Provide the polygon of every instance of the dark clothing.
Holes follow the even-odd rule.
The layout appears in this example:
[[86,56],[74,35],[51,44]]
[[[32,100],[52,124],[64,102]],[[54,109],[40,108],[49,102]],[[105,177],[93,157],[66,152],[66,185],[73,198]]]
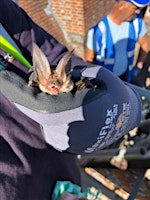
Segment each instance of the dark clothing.
[[150,50],[146,58],[142,69],[138,76],[139,79],[142,84],[142,87],[143,85],[146,89],[150,90],[150,85],[146,85],[146,79],[150,78]]
[[21,112],[1,94],[0,97],[0,139],[0,200],[50,200],[54,185],[56,182],[56,180],[69,180],[74,183],[80,184],[80,180],[78,168],[77,168],[74,155],[66,153],[62,153],[55,150],[50,146],[46,144],[41,133],[41,130],[39,125]]
[[[50,200],[54,185],[57,180],[69,180],[73,183],[80,184],[80,177],[77,165],[76,164],[74,155],[59,152],[55,150],[44,141],[39,124],[35,122],[18,110],[6,97],[1,94],[0,99],[0,200]],[[32,64],[32,42],[36,42],[41,47],[51,63],[55,65],[63,54],[67,51],[66,47],[61,44],[32,21],[23,10],[10,0],[0,0],[0,22],[14,40],[27,60]],[[17,61],[13,63],[20,71],[21,75],[25,77],[28,72],[27,68]],[[73,60],[73,64],[84,63],[80,58],[74,57]],[[0,50],[0,54],[4,56],[4,52]]]

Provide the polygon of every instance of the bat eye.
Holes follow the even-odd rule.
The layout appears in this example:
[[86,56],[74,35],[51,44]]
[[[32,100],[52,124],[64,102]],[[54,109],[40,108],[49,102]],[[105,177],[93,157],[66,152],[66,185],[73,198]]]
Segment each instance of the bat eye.
[[63,81],[61,80],[57,80],[57,85],[62,85],[63,83]]

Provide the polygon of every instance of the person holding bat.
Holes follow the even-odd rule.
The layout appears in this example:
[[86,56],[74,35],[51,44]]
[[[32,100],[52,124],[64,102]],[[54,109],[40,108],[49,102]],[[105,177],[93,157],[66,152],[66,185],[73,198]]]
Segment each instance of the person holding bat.
[[[90,153],[105,148],[116,141],[130,130],[139,125],[141,118],[141,101],[139,95],[129,86],[125,84],[111,72],[99,66],[89,64],[73,54],[73,52],[68,52],[67,48],[58,41],[39,26],[27,15],[25,11],[10,0],[0,0],[0,23],[20,49],[22,54],[33,66],[32,72],[23,64],[16,59],[12,63],[8,63],[6,69],[0,72],[1,87],[0,88],[0,198],[4,200],[28,200],[32,199],[41,200],[50,200],[57,181],[69,181],[81,187],[81,181],[80,174],[76,160],[76,155]],[[80,79],[85,78],[96,82],[96,88],[86,88],[80,91],[72,92],[75,86],[74,81],[76,77]],[[35,79],[40,89],[27,86],[34,82]],[[5,59],[7,52],[0,48],[0,55]],[[45,79],[54,80],[50,86],[45,83]],[[43,72],[43,67],[46,71],[46,77],[41,79]],[[43,59],[47,69],[43,65]],[[61,87],[65,85],[65,90]],[[34,73],[34,79],[31,77]],[[70,69],[70,61],[71,63],[71,72]]]

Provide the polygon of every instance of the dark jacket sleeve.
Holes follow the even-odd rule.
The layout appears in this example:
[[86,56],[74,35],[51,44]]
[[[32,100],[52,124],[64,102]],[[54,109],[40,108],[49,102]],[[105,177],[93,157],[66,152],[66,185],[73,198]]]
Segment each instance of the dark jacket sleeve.
[[[69,154],[56,151],[51,146],[46,144],[42,135],[40,125],[26,116],[21,112],[4,96],[0,93],[0,181],[0,199],[7,200],[7,199],[14,200],[47,199],[51,199],[51,194],[56,181],[59,180],[69,180],[76,184],[80,184],[80,176],[74,155]],[[0,22],[14,40],[28,61],[32,63],[32,43],[35,42],[41,47],[48,58],[53,64],[57,63],[60,58],[67,50],[67,48],[61,44],[53,37],[33,22],[29,16],[11,0],[0,0]],[[27,72],[27,68],[19,63],[19,62],[15,65],[22,70]],[[81,59],[74,57],[75,64],[79,61],[83,62]]]
[[42,135],[40,125],[25,115],[20,111],[0,92],[0,199],[3,200],[50,200],[53,189],[57,180],[62,180],[60,181],[68,180],[75,184],[80,184],[80,180],[78,168],[76,162],[74,155],[69,154],[64,152],[60,152],[54,149],[49,145],[45,143]]

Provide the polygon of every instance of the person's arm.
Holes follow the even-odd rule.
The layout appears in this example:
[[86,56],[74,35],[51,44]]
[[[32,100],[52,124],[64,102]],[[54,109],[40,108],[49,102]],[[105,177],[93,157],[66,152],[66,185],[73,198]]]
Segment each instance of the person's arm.
[[140,46],[140,50],[136,65],[137,66],[142,69],[143,65],[144,62],[148,52],[150,51],[150,43],[149,38],[147,34],[146,33],[143,37],[139,38],[138,42]]
[[90,63],[93,63],[94,61],[95,55],[96,55],[95,51],[88,48],[86,48],[86,55],[85,60]]
[[94,36],[94,26],[90,28],[87,35],[87,40],[86,49],[86,53],[85,60],[90,63],[94,63],[95,58],[96,54],[96,40]]

